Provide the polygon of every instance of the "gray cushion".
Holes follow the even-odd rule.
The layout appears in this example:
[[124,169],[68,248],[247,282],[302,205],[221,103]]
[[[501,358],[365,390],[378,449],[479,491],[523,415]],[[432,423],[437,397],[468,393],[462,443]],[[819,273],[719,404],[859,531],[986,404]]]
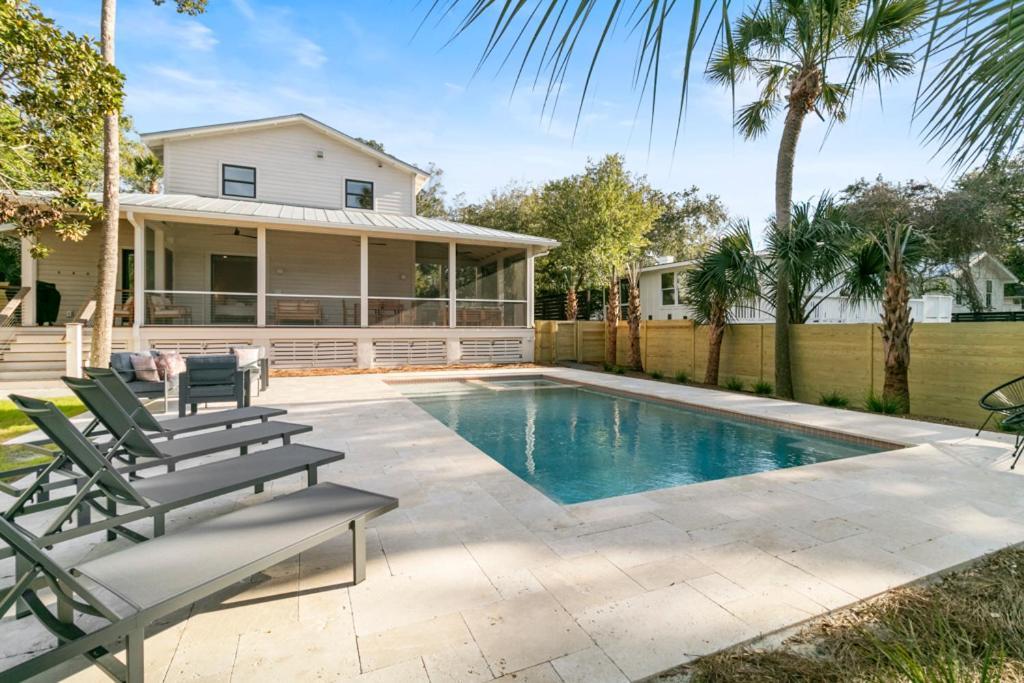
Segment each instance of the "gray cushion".
[[126,382],[133,382],[136,378],[131,358],[132,352],[113,352],[110,358],[110,368],[116,371],[122,378]]
[[215,385],[233,385],[235,372],[238,368],[238,359],[233,355],[209,355],[205,356],[191,356],[186,359],[186,371],[189,387]]
[[149,382],[136,380],[128,383],[129,388],[137,395],[147,396],[152,395],[162,396],[164,393],[164,382]]

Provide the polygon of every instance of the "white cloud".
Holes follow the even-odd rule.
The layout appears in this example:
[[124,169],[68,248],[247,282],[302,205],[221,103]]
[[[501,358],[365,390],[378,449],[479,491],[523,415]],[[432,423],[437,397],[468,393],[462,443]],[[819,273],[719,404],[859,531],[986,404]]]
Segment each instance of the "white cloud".
[[250,21],[255,21],[255,12],[247,0],[232,0],[232,3],[237,11],[245,18]]
[[181,26],[179,30],[179,36],[182,42],[187,48],[197,51],[211,51],[219,42],[210,28],[202,24],[195,22],[191,22]]
[[445,82],[443,85],[449,95],[460,95],[465,92],[465,86],[464,86],[449,82]]
[[296,38],[293,43],[293,54],[295,58],[300,65],[312,68],[317,68],[323,65],[328,59],[320,45],[306,38]]

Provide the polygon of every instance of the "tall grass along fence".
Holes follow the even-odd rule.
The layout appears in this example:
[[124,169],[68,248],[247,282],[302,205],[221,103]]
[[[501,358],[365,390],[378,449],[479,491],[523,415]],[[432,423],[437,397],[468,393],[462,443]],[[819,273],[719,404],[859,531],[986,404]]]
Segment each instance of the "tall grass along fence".
[[[916,324],[912,335],[910,372],[911,412],[916,415],[970,422],[985,417],[977,403],[979,397],[991,388],[1024,373],[1024,325],[1017,323]],[[791,339],[794,389],[799,400],[817,404],[822,394],[837,392],[850,400],[850,405],[861,405],[869,393],[880,394],[885,374],[879,329],[873,324],[815,324],[793,326]],[[644,321],[641,325],[641,347],[644,369],[670,377],[681,371],[698,381],[704,377],[707,355],[707,330],[687,321]],[[725,335],[721,360],[720,383],[731,377],[742,381],[748,389],[760,381],[774,381],[774,327],[770,324],[729,325]],[[535,359],[543,364],[563,361],[600,362],[604,360],[604,323],[596,321],[537,321]],[[628,325],[618,324],[618,364],[626,365],[628,348]]]

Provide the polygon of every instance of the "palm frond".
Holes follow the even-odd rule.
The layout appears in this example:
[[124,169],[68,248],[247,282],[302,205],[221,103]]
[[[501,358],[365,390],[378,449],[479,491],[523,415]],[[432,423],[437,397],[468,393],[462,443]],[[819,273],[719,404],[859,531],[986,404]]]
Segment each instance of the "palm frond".
[[957,0],[940,7],[928,41],[928,59],[945,58],[934,74],[925,84],[918,101],[918,115],[924,117],[924,139],[941,150],[947,150],[947,160],[954,169],[964,168],[980,159],[990,162],[1012,151],[1020,145],[1024,118],[1024,4],[1017,0]]

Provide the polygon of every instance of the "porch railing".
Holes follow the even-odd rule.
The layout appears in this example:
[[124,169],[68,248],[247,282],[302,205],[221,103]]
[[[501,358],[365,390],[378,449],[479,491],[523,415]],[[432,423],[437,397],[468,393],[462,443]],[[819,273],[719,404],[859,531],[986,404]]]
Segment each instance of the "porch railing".
[[257,294],[248,292],[228,292],[161,290],[146,290],[145,295],[145,325],[206,326],[255,326],[257,322]]
[[368,302],[368,325],[372,327],[439,326],[448,327],[448,316],[449,300],[407,297],[369,297]]
[[266,325],[271,326],[354,327],[360,327],[360,297],[345,295],[315,295],[268,293],[266,301]]
[[527,302],[522,300],[458,299],[456,303],[456,327],[493,327],[526,326],[527,308]]

